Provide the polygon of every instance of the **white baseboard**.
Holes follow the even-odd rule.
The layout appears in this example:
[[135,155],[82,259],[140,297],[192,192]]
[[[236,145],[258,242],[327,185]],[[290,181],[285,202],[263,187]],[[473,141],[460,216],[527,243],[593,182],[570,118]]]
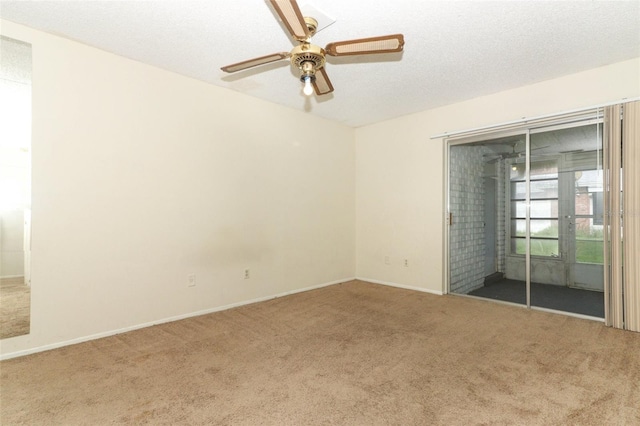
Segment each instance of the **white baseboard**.
[[405,289],[422,292],[437,295],[443,295],[443,291],[432,290],[419,287],[410,286],[389,282],[372,279],[363,277],[358,277],[355,279],[359,280],[382,285]]
[[0,355],[0,360],[4,360],[23,356],[89,341],[124,333],[152,326],[175,321],[217,312],[286,296],[294,294],[313,290],[354,280],[357,278],[352,277],[299,289],[293,290],[272,295],[208,309],[170,317],[131,326],[90,335],[55,343],[19,351],[12,352]]

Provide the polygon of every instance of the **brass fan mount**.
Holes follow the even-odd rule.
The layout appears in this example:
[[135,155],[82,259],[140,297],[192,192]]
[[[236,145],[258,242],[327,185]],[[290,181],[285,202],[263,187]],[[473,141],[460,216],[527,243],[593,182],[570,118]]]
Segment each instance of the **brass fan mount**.
[[309,77],[313,83],[315,79],[316,71],[323,67],[325,63],[325,51],[320,47],[310,43],[311,37],[316,33],[318,25],[317,20],[311,17],[305,17],[303,18],[309,33],[309,37],[305,40],[300,42],[298,46],[294,47],[290,53],[292,65],[299,69],[301,73],[300,79],[303,83]]
[[309,38],[313,36],[316,32],[318,27],[318,21],[315,19],[311,17],[305,17],[303,18],[309,33]]

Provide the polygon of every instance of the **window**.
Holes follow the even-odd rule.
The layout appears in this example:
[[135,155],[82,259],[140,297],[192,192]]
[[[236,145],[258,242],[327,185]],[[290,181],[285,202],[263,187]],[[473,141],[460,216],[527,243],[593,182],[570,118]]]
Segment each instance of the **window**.
[[596,170],[587,170],[574,172],[574,177],[576,186],[575,201],[575,250],[576,262],[602,264],[604,260],[603,243],[603,207],[602,174]]
[[[556,160],[541,161],[531,162],[530,179],[530,243],[532,256],[560,257],[558,234],[558,165]],[[525,168],[524,164],[515,162],[511,166],[510,180],[511,194],[510,198],[511,240],[511,254],[525,255],[526,250],[526,191]]]

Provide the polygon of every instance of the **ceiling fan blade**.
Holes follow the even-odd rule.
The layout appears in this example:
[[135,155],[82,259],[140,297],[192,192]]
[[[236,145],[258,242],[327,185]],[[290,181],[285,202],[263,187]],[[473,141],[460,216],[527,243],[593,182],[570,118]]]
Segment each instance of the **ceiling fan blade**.
[[256,58],[237,63],[230,65],[222,67],[221,70],[228,73],[232,73],[253,67],[288,58],[290,54],[285,52],[277,53]]
[[402,34],[391,35],[383,36],[359,39],[329,43],[325,48],[326,53],[332,56],[355,55],[365,54],[384,53],[399,52],[403,50],[404,42],[404,38]]
[[550,145],[545,145],[547,146],[537,147],[530,148],[531,151],[539,150],[544,149],[550,147]]
[[302,41],[307,40],[310,36],[310,34],[296,0],[270,0],[270,2],[285,25],[290,34],[298,41]]
[[331,93],[334,89],[328,77],[324,68],[324,67],[317,70],[315,74],[315,78],[312,83],[316,94],[318,95],[322,95],[326,94]]

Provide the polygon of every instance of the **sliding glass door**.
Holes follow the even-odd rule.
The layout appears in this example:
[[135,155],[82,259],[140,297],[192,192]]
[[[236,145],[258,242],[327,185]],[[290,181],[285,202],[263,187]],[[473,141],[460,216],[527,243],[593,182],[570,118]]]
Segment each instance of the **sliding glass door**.
[[540,308],[570,312],[595,317],[604,317],[604,290],[602,209],[603,189],[601,126],[597,121],[583,122],[566,125],[523,130],[519,133],[473,141],[449,144],[449,292],[488,298]]

